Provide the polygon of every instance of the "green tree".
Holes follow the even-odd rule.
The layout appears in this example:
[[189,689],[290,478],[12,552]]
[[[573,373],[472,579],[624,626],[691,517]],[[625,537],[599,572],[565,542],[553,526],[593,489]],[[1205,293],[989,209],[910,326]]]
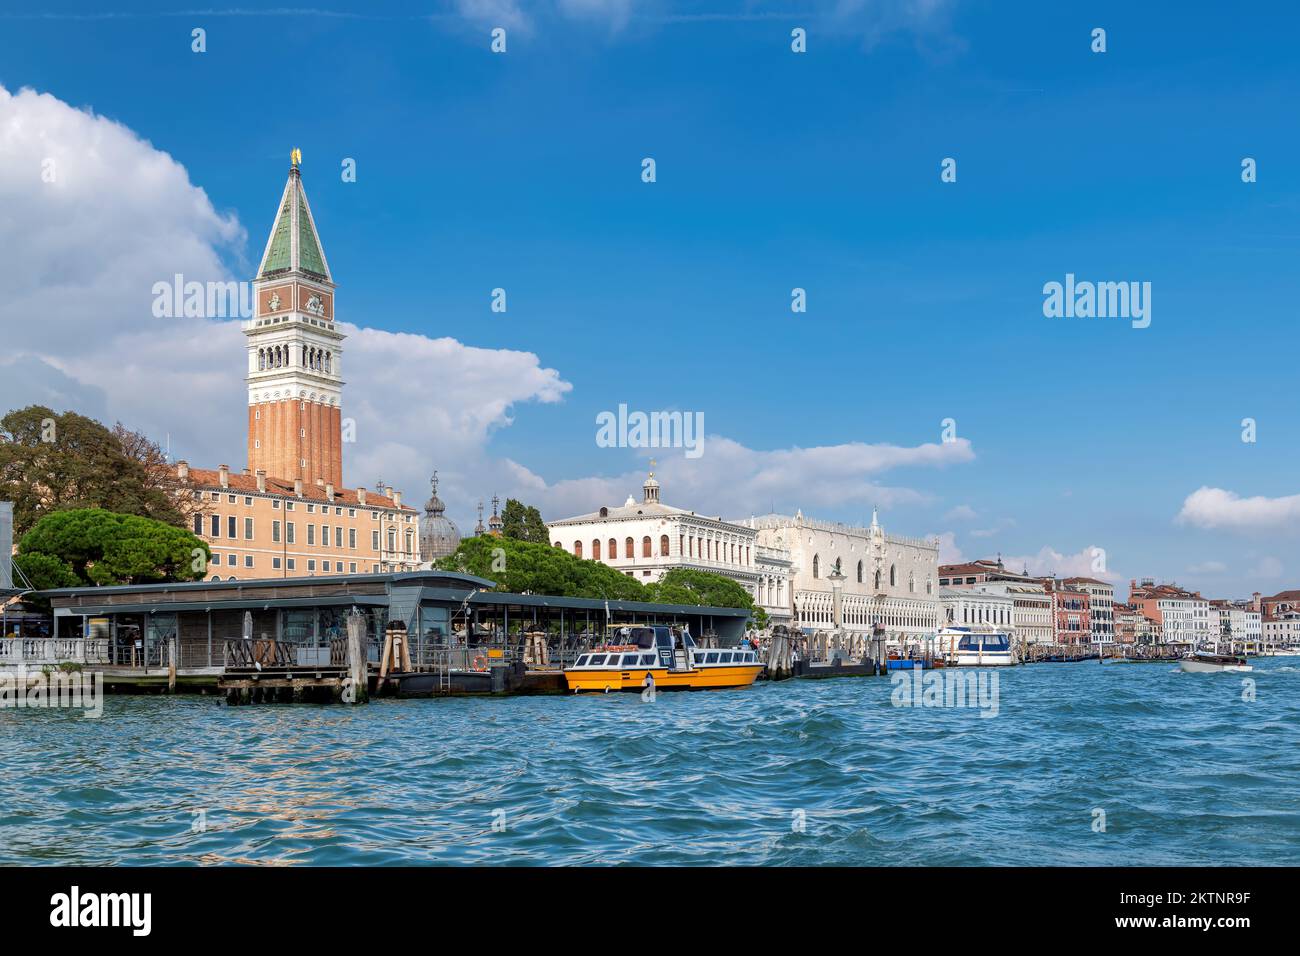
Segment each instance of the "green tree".
[[549,545],[517,540],[506,536],[480,535],[463,540],[455,553],[437,561],[439,569],[471,574],[493,580],[500,591],[598,599],[645,601],[649,599],[647,589],[637,581],[600,562],[579,559],[561,549]]
[[526,505],[516,499],[508,498],[501,515],[503,524],[502,531],[504,536],[517,540],[541,544],[549,544],[549,535],[547,527],[536,507]]
[[649,599],[661,603],[743,608],[749,609],[756,627],[766,626],[766,612],[761,608],[755,606],[751,595],[744,587],[733,579],[715,573],[675,567],[647,589],[652,595]]
[[188,531],[154,519],[92,508],[64,510],[45,515],[21,538],[16,561],[36,588],[87,585],[111,585],[196,580],[205,576],[210,553],[208,545]]
[[44,406],[29,406],[0,417],[0,499],[14,501],[15,533],[20,536],[34,527],[42,516],[65,509],[98,508],[156,519],[182,528],[187,519],[181,509],[189,499],[176,495],[178,484],[156,443],[119,425],[116,431],[74,412],[59,414]]

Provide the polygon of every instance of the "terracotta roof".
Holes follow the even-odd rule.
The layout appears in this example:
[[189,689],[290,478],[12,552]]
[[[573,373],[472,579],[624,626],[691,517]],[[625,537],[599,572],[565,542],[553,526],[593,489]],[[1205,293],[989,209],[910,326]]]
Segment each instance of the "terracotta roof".
[[1088,577],[1070,577],[1063,579],[1066,584],[1077,584],[1075,583],[1092,584],[1102,586],[1113,587],[1112,583]]
[[[356,489],[335,488],[334,500],[330,502],[324,488],[304,482],[301,500],[344,506],[398,510],[392,498],[367,490],[365,505],[360,504]],[[232,471],[228,474],[228,488],[221,487],[219,470],[190,467],[188,482],[197,489],[242,494],[259,494],[256,476]],[[266,494],[296,499],[294,481],[267,476],[265,480]],[[412,512],[417,509],[404,503],[399,510]]]

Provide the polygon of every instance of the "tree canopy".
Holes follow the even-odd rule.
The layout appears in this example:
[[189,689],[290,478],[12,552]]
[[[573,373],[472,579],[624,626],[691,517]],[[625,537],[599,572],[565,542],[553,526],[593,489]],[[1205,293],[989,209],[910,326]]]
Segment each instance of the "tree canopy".
[[512,539],[541,544],[549,544],[549,535],[547,527],[536,507],[526,505],[516,499],[508,498],[501,515],[503,524],[502,531],[503,535]]
[[180,527],[186,524],[185,508],[189,499],[176,493],[179,483],[156,443],[119,425],[114,430],[74,412],[58,414],[46,407],[36,405],[10,412],[0,419],[0,499],[14,501],[15,534],[21,536],[35,526],[42,516],[65,509],[96,508],[147,517]]
[[210,554],[208,544],[188,531],[150,518],[91,508],[60,511],[45,515],[21,538],[15,562],[37,590],[71,586],[128,584],[196,580],[204,577]]
[[762,609],[755,607],[747,590],[735,580],[713,573],[678,568],[671,570],[657,583],[647,585],[599,561],[581,559],[560,548],[518,540],[504,536],[480,535],[463,540],[457,551],[435,563],[439,569],[471,574],[493,580],[500,591],[598,599],[623,600],[750,609],[760,627],[765,619]]

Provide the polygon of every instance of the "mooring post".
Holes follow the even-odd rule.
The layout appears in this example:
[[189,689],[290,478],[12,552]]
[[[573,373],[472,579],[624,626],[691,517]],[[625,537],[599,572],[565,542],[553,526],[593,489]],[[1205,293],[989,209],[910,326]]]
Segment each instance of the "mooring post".
[[352,694],[344,694],[344,703],[365,703],[368,696],[366,666],[363,638],[365,627],[365,618],[360,612],[352,612],[347,618],[347,649],[348,679],[351,683]]
[[176,655],[177,651],[176,644],[176,639],[174,636],[168,639],[168,693],[174,693],[176,688],[177,668]]

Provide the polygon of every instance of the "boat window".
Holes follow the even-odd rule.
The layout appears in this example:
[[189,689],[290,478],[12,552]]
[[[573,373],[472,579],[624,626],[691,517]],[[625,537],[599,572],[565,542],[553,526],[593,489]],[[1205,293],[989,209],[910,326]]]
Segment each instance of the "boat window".
[[636,654],[625,654],[622,658],[622,665],[625,669],[630,666],[636,666],[640,656]]
[[663,648],[671,648],[671,636],[666,629],[659,631],[655,631],[654,636],[654,640],[655,646]]
[[703,663],[715,663],[717,659],[717,655],[716,652],[711,652],[700,656]]
[[684,643],[686,647],[692,648],[697,647],[695,643],[689,632],[683,632]]
[[651,655],[641,655],[641,665],[653,665],[656,659],[654,655],[650,654]]
[[721,653],[719,659],[720,663],[732,663],[732,653],[725,652]]
[[589,663],[592,666],[604,665],[606,659],[606,655],[600,654],[598,655],[593,655]]
[[581,655],[575,663],[575,667],[580,667],[585,666],[588,662],[590,655]]

